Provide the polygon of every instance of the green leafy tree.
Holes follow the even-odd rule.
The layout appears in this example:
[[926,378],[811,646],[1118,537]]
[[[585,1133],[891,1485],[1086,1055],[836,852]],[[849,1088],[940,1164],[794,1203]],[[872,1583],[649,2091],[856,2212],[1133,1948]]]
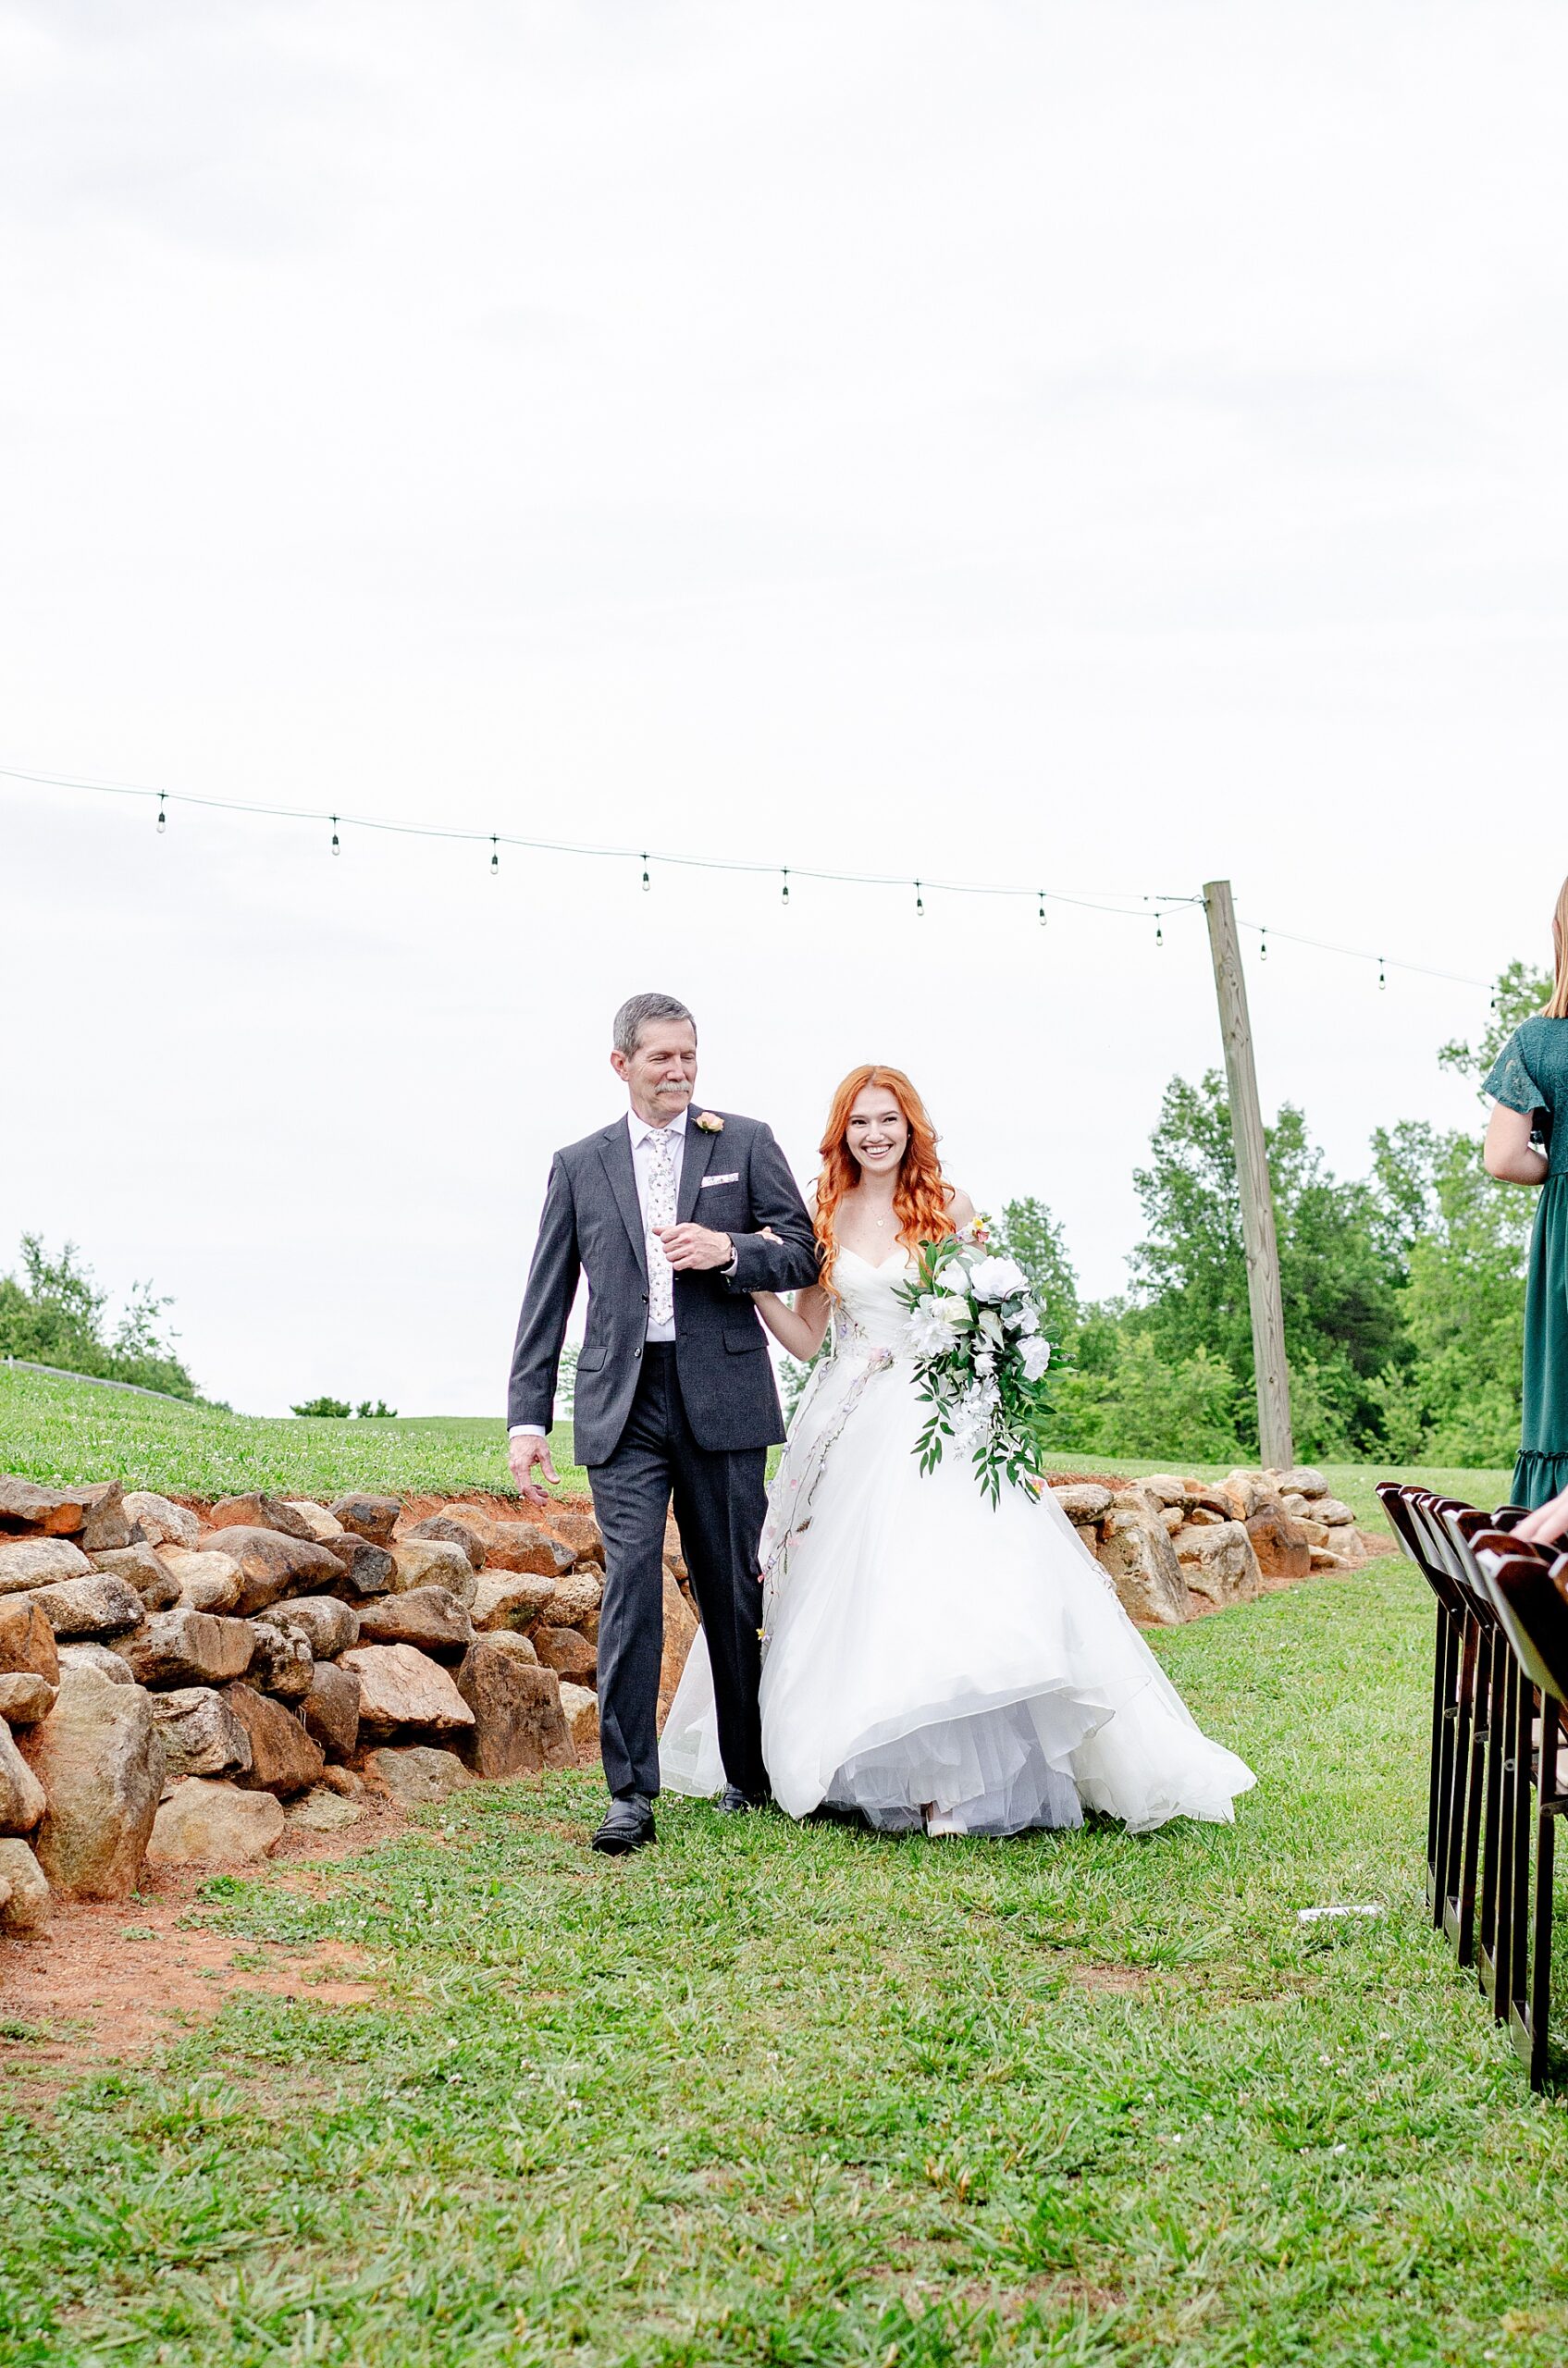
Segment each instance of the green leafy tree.
[[164,1319],[171,1300],[154,1295],[149,1283],[135,1284],[114,1329],[107,1328],[108,1292],[99,1286],[75,1243],[66,1242],[57,1256],[50,1256],[40,1235],[29,1232],[21,1237],[21,1273],[0,1276],[0,1353],[94,1377],[124,1381],[186,1399],[196,1398],[194,1382],[175,1350]]
[[1124,1324],[1113,1333],[1108,1363],[1081,1365],[1056,1376],[1051,1400],[1039,1433],[1046,1453],[1077,1452],[1111,1457],[1170,1457],[1177,1461],[1228,1462],[1242,1453],[1236,1379],[1229,1367],[1201,1346],[1180,1363],[1168,1361],[1149,1333]]
[[1473,1078],[1478,1083],[1489,1071],[1506,1041],[1525,1019],[1538,1015],[1553,992],[1553,975],[1516,958],[1500,973],[1492,992],[1491,1017],[1477,1043],[1452,1039],[1438,1050],[1438,1067]]
[[1385,1448],[1393,1454],[1450,1465],[1493,1465],[1512,1461],[1519,1441],[1525,1271],[1533,1198],[1525,1189],[1493,1179],[1486,1171],[1475,1136],[1406,1121],[1374,1136],[1376,1178],[1406,1267],[1401,1309],[1412,1351],[1408,1362],[1374,1383]]
[[295,1416],[310,1418],[351,1419],[352,1409],[350,1403],[324,1395],[291,1406],[290,1411]]
[[[1402,1261],[1378,1195],[1369,1183],[1340,1181],[1328,1171],[1299,1109],[1286,1104],[1266,1138],[1275,1202],[1287,1355],[1303,1386],[1296,1424],[1300,1451],[1319,1456],[1344,1454],[1378,1435],[1380,1400],[1371,1386],[1377,1376],[1409,1361],[1410,1350],[1401,1311]],[[1197,1084],[1177,1078],[1167,1090],[1148,1163],[1133,1176],[1149,1231],[1130,1260],[1140,1301],[1131,1321],[1145,1330],[1171,1366],[1181,1367],[1201,1349],[1236,1379],[1241,1442],[1250,1452],[1256,1443],[1253,1348],[1244,1249],[1228,1101],[1222,1078],[1211,1069]]]
[[1067,1251],[1062,1227],[1041,1200],[1031,1196],[1006,1202],[1000,1223],[991,1229],[995,1249],[1014,1258],[1028,1278],[1043,1310],[1043,1331],[1057,1350],[1065,1349],[1080,1329],[1080,1313],[1076,1275]]

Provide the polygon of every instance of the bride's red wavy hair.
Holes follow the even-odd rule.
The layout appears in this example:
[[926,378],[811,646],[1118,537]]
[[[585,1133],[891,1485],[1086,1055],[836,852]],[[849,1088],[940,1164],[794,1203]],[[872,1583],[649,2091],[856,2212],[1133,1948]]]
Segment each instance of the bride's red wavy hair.
[[907,1076],[894,1067],[868,1064],[856,1067],[845,1078],[834,1094],[820,1150],[823,1165],[816,1181],[815,1229],[821,1255],[821,1282],[831,1290],[837,1252],[834,1213],[846,1193],[858,1186],[860,1168],[847,1143],[847,1125],[855,1102],[868,1086],[889,1092],[896,1102],[910,1131],[894,1190],[894,1209],[899,1220],[897,1240],[909,1247],[951,1236],[957,1229],[946,1210],[947,1191],[936,1149],[937,1137],[921,1101]]

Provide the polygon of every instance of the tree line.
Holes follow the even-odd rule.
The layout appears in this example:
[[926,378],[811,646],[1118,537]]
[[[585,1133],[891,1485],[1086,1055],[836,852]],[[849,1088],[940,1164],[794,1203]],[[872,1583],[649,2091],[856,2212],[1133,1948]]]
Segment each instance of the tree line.
[[[1511,1462],[1518,1446],[1525,1264],[1534,1195],[1485,1173],[1479,1134],[1408,1120],[1374,1133],[1368,1174],[1348,1180],[1332,1175],[1300,1108],[1287,1103],[1268,1133],[1296,1449],[1303,1458],[1491,1467]],[[1176,1077],[1167,1089],[1146,1161],[1133,1175],[1145,1225],[1124,1296],[1082,1302],[1060,1227],[1038,1198],[1008,1202],[999,1230],[1042,1297],[1056,1356],[1043,1441],[1050,1450],[1214,1461],[1256,1456],[1258,1441],[1246,1269],[1225,1079],[1212,1069],[1195,1082]],[[1516,962],[1498,979],[1491,1021],[1481,1042],[1445,1044],[1438,1064],[1479,1083],[1512,1030],[1547,1001],[1551,980]]]

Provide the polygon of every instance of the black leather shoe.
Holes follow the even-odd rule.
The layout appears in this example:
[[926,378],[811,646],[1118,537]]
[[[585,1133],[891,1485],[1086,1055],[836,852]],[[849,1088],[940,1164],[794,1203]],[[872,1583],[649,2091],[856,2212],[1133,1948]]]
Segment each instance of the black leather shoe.
[[767,1794],[748,1794],[735,1784],[726,1786],[715,1804],[718,1813],[728,1816],[746,1814],[768,1806],[771,1798]]
[[647,1796],[634,1794],[612,1800],[609,1811],[592,1838],[592,1849],[607,1855],[627,1855],[656,1842],[657,1838],[651,1805]]

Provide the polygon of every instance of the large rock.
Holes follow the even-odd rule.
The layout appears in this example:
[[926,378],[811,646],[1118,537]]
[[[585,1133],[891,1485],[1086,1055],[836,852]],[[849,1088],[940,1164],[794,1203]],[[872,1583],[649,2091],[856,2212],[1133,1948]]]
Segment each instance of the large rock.
[[604,1560],[604,1545],[601,1532],[596,1517],[588,1511],[551,1507],[549,1519],[551,1529],[559,1536],[579,1561],[591,1561],[602,1568]]
[[46,1880],[30,1845],[20,1839],[0,1840],[0,1932],[18,1938],[36,1936],[47,1929],[53,1912],[53,1898]]
[[1192,1485],[1179,1474],[1156,1474],[1146,1476],[1141,1483],[1142,1489],[1159,1504],[1167,1508],[1182,1508],[1189,1502]]
[[306,1789],[320,1780],[325,1763],[321,1747],[286,1707],[241,1683],[225,1688],[224,1701],[245,1730],[251,1745],[252,1763],[238,1780],[247,1788],[285,1795]]
[[661,1732],[680,1680],[690,1647],[698,1633],[698,1621],[681,1590],[673,1571],[665,1565],[662,1594],[663,1631],[657,1715]]
[[115,1648],[130,1668],[136,1683],[150,1687],[219,1685],[243,1676],[250,1666],[256,1644],[256,1634],[245,1621],[199,1611],[182,1604],[170,1610],[151,1615],[134,1634],[122,1639]]
[[403,1593],[392,1594],[364,1606],[359,1616],[360,1636],[365,1644],[408,1644],[440,1659],[456,1659],[473,1645],[475,1631],[467,1610],[444,1585],[426,1585]]
[[1254,1598],[1259,1592],[1260,1573],[1258,1560],[1246,1527],[1237,1521],[1209,1524],[1186,1526],[1172,1540],[1188,1589],[1217,1608]]
[[330,1591],[342,1573],[342,1566],[329,1548],[263,1525],[235,1525],[214,1531],[204,1541],[205,1551],[228,1554],[241,1568],[241,1588],[235,1610],[242,1616],[249,1616],[289,1596]]
[[242,1790],[231,1782],[214,1782],[191,1773],[179,1782],[157,1811],[148,1846],[150,1863],[225,1867],[257,1862],[274,1851],[285,1830],[284,1810],[270,1792]]
[[452,1752],[428,1745],[382,1746],[367,1754],[366,1772],[403,1807],[412,1808],[438,1803],[471,1782],[467,1770]]
[[312,1672],[311,1689],[301,1708],[305,1728],[330,1762],[347,1762],[358,1747],[360,1683],[352,1671],[328,1662],[317,1661]]
[[0,1720],[13,1727],[33,1723],[49,1714],[56,1697],[57,1686],[33,1671],[0,1672]]
[[406,1726],[436,1732],[459,1732],[472,1727],[475,1716],[445,1670],[413,1646],[401,1644],[387,1646],[359,1646],[342,1657],[340,1666],[352,1671],[361,1683],[360,1717],[363,1731],[378,1737]]
[[0,1596],[91,1575],[93,1567],[83,1551],[68,1538],[53,1536],[19,1538],[0,1537]]
[[150,1545],[135,1544],[125,1548],[94,1554],[91,1559],[94,1570],[121,1579],[138,1594],[146,1611],[166,1610],[179,1600],[182,1592],[179,1579]]
[[28,1673],[39,1676],[52,1684],[58,1684],[59,1658],[53,1629],[31,1596],[0,1597],[0,1674]]
[[333,1659],[358,1642],[362,1617],[352,1605],[335,1596],[296,1597],[278,1603],[258,1617],[258,1625],[264,1622],[303,1636],[316,1659]]
[[312,1500],[286,1500],[288,1510],[302,1523],[308,1534],[318,1543],[329,1543],[345,1535],[343,1524],[327,1509]]
[[231,1527],[259,1528],[307,1541],[315,1538],[314,1529],[290,1504],[267,1492],[253,1491],[221,1499],[212,1507],[211,1526],[217,1531]]
[[0,1834],[15,1835],[31,1832],[44,1814],[46,1803],[43,1786],[18,1749],[7,1723],[0,1720]]
[[34,1845],[41,1867],[57,1895],[111,1900],[127,1898],[136,1887],[166,1775],[166,1754],[148,1694],[138,1685],[111,1684],[93,1670],[63,1669],[58,1699],[47,1719],[22,1731],[21,1751],[43,1786],[48,1803]]
[[1302,1526],[1278,1505],[1265,1504],[1244,1524],[1263,1576],[1296,1579],[1309,1575],[1311,1565],[1310,1543]]
[[426,1518],[404,1532],[403,1537],[414,1539],[433,1539],[457,1545],[464,1554],[475,1572],[484,1566],[486,1547],[474,1529],[456,1518],[441,1512]]
[[532,1522],[498,1521],[483,1508],[457,1502],[445,1508],[447,1517],[463,1524],[483,1543],[487,1565],[523,1573],[556,1577],[572,1569],[574,1558],[571,1548]]
[[346,1597],[356,1600],[383,1594],[391,1587],[397,1572],[391,1550],[346,1530],[340,1537],[329,1541],[328,1548],[340,1563],[340,1575],[333,1586]]
[[603,1580],[596,1571],[585,1570],[568,1574],[558,1581],[550,1597],[538,1616],[541,1622],[552,1626],[586,1628],[591,1621],[595,1632],[603,1592]]
[[290,1802],[285,1812],[289,1824],[311,1832],[328,1833],[347,1829],[363,1821],[366,1812],[363,1804],[334,1791],[324,1783]]
[[1298,1466],[1279,1472],[1274,1478],[1277,1492],[1283,1497],[1295,1493],[1308,1499],[1323,1498],[1329,1492],[1326,1475],[1317,1468]]
[[553,1671],[539,1666],[523,1638],[505,1632],[478,1637],[456,1672],[456,1685],[474,1715],[474,1728],[462,1743],[463,1757],[478,1775],[493,1778],[576,1765],[576,1755],[562,1710],[559,1683]]
[[401,1511],[401,1501],[394,1498],[352,1492],[335,1500],[327,1509],[344,1528],[376,1544],[386,1545],[389,1543]]
[[533,1625],[553,1596],[557,1583],[554,1577],[486,1571],[478,1575],[470,1613],[476,1631],[518,1630]]
[[1191,1599],[1171,1538],[1161,1520],[1149,1511],[1130,1505],[1117,1505],[1105,1515],[1104,1537],[1096,1557],[1110,1577],[1124,1609],[1132,1619],[1165,1625],[1180,1624],[1192,1616]]
[[1110,1510],[1113,1500],[1112,1490],[1098,1483],[1083,1482],[1052,1486],[1052,1493],[1060,1508],[1076,1525],[1082,1526],[1095,1523]]
[[250,1626],[254,1641],[254,1653],[247,1674],[252,1686],[260,1691],[290,1703],[301,1703],[309,1694],[314,1668],[314,1656],[307,1637],[299,1631],[273,1623],[272,1614],[263,1613]]
[[1318,1522],[1332,1529],[1354,1525],[1355,1517],[1352,1509],[1343,1501],[1328,1495],[1312,1502],[1312,1514]]
[[464,1607],[472,1601],[475,1591],[475,1572],[465,1549],[447,1539],[406,1536],[397,1540],[392,1549],[395,1567],[392,1588],[401,1593],[434,1585],[448,1589]]
[[88,1575],[34,1589],[31,1600],[43,1613],[56,1637],[69,1639],[118,1634],[137,1627],[144,1619],[143,1606],[140,1596],[119,1577],[90,1572]]
[[227,1553],[165,1548],[161,1558],[175,1576],[180,1590],[180,1598],[193,1609],[220,1613],[233,1610],[241,1597],[242,1576],[239,1562]]
[[166,1746],[168,1779],[216,1777],[251,1769],[253,1757],[249,1734],[220,1693],[204,1686],[190,1686],[151,1696],[153,1710]]
[[85,1671],[117,1685],[130,1685],[135,1683],[129,1666],[117,1651],[95,1642],[84,1640],[63,1645],[58,1647],[58,1663],[62,1672],[68,1670]]
[[132,1526],[124,1511],[122,1486],[117,1480],[67,1489],[43,1488],[15,1475],[0,1476],[0,1529],[26,1531],[49,1536],[71,1535],[84,1551],[108,1550],[132,1543]]
[[187,1550],[197,1548],[201,1527],[194,1512],[153,1491],[132,1491],[126,1494],[122,1507],[128,1518],[140,1528],[146,1542],[153,1547],[169,1545]]
[[530,1632],[539,1663],[560,1674],[582,1683],[597,1674],[597,1647],[576,1629],[546,1625],[540,1622]]
[[105,1505],[119,1506],[123,1493],[119,1484],[109,1483],[92,1487],[58,1489],[43,1487],[18,1475],[0,1475],[0,1525],[51,1535],[80,1534],[90,1511],[95,1511]]
[[592,1690],[562,1680],[559,1688],[562,1709],[579,1767],[587,1768],[599,1764],[600,1752],[598,1698]]

